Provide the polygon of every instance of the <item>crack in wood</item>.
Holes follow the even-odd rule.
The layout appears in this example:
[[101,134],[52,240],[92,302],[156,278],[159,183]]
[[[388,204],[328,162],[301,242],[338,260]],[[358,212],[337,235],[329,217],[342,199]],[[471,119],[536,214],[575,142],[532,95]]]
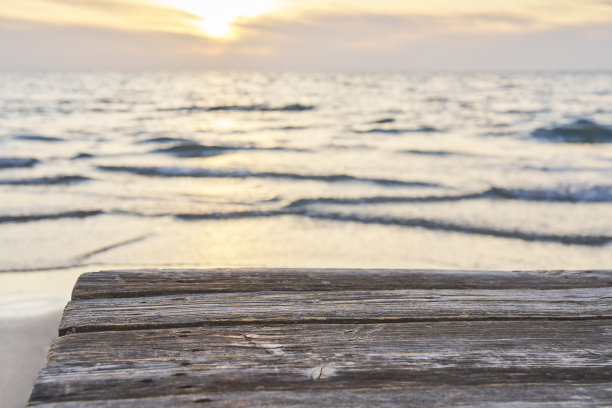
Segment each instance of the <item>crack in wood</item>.
[[317,381],[329,378],[337,373],[337,369],[332,365],[324,365],[316,367],[310,371],[310,376],[313,381]]
[[298,320],[287,318],[271,318],[236,320],[187,322],[178,324],[153,324],[113,325],[61,327],[58,336],[62,336],[81,333],[123,331],[136,331],[158,329],[173,329],[203,327],[236,326],[259,324],[272,325],[279,325],[294,324],[298,325],[309,324],[374,324],[407,323],[413,322],[418,323],[461,322],[484,322],[491,321],[510,322],[531,321],[535,322],[542,321],[589,321],[612,320],[612,314],[602,316],[591,316],[581,317],[547,316],[539,317],[535,316],[517,317],[473,317],[466,316],[435,318],[331,318],[309,318]]

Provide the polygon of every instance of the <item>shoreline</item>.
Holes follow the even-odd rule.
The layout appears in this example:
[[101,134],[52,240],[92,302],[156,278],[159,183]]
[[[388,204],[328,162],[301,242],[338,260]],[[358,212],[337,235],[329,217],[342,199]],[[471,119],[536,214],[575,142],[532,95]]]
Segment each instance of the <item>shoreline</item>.
[[22,408],[27,404],[32,388],[40,370],[44,366],[51,343],[58,335],[59,324],[65,306],[70,299],[72,289],[78,277],[82,273],[93,268],[50,269],[28,272],[0,272],[0,408]]
[[52,341],[58,336],[58,326],[64,308],[59,308],[51,312],[36,315],[17,317],[0,317],[0,378],[0,406],[4,408],[20,408],[26,406],[33,384],[46,361],[48,351]]

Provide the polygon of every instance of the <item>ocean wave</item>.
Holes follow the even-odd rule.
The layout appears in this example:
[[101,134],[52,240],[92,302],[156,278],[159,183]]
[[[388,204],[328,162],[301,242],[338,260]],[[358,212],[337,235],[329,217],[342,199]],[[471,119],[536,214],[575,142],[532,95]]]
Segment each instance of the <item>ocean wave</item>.
[[549,113],[551,109],[543,108],[541,109],[514,109],[503,111],[502,113],[508,114],[519,115],[534,115],[544,113]]
[[12,179],[0,179],[0,185],[24,186],[39,185],[66,185],[78,183],[91,180],[91,179],[83,176],[75,175],[63,175],[59,176],[55,176],[34,178]]
[[149,143],[157,143],[161,144],[174,143],[179,143],[188,144],[190,143],[195,144],[196,142],[190,139],[181,138],[165,137],[155,137],[157,138],[152,138],[139,141],[138,143],[144,144]]
[[568,124],[550,128],[540,128],[535,130],[531,133],[532,137],[541,140],[550,142],[573,143],[612,143],[612,128],[607,126],[602,125],[587,119],[578,119],[573,122]]
[[147,176],[168,177],[222,178],[237,178],[241,179],[252,178],[279,179],[330,182],[330,183],[341,182],[359,182],[375,184],[394,187],[441,187],[440,185],[433,183],[397,180],[393,179],[371,178],[365,178],[341,174],[320,175],[274,172],[254,172],[246,170],[218,170],[198,168],[174,167],[148,167],[126,166],[98,166],[98,170],[117,172],[121,172]]
[[11,215],[0,215],[0,223],[22,223],[45,220],[51,220],[71,218],[84,218],[96,216],[104,214],[104,212],[100,210],[92,210],[86,211],[81,210],[77,211],[69,211],[65,212],[41,214],[21,215],[9,216]]
[[167,148],[157,149],[151,152],[158,153],[169,154],[178,157],[188,158],[199,157],[208,157],[223,154],[230,151],[249,150],[283,151],[306,151],[303,149],[276,147],[260,147],[247,145],[247,146],[208,145],[203,145],[195,143],[186,143],[182,144],[178,144]]
[[612,202],[612,186],[600,186],[582,187],[568,186],[554,189],[513,189],[494,187],[486,191],[483,195],[494,198],[512,199],[530,201],[565,202],[582,202],[603,203]]
[[275,131],[292,131],[309,129],[312,126],[298,125],[286,125],[288,126],[272,127],[264,127],[260,130]]
[[499,137],[511,136],[516,135],[520,132],[513,130],[509,130],[511,131],[487,131],[480,133],[484,136]]
[[359,134],[379,133],[388,134],[393,134],[416,133],[426,133],[439,132],[440,130],[433,127],[427,126],[423,126],[418,128],[385,128],[377,127],[365,129],[352,129],[353,132]]
[[370,150],[372,147],[368,145],[364,144],[352,145],[344,145],[331,143],[324,146],[324,148],[328,149],[341,150],[353,150],[351,151],[360,150]]
[[542,172],[551,173],[569,173],[592,172],[600,173],[605,172],[612,172],[612,168],[611,170],[599,167],[581,166],[556,166],[552,165],[548,166],[544,165],[539,166],[537,165],[525,165],[523,166],[519,166],[520,169],[525,170]]
[[267,104],[239,105],[227,105],[205,106],[195,105],[170,108],[161,108],[157,111],[172,111],[195,112],[209,112],[228,111],[251,112],[286,112],[309,111],[317,108],[313,105],[305,105],[297,103],[280,106],[271,106]]
[[484,199],[503,199],[527,201],[561,202],[580,203],[605,203],[612,202],[612,186],[595,186],[582,188],[574,187],[551,189],[532,190],[526,189],[512,189],[497,187],[493,187],[483,191],[456,195],[408,196],[375,196],[353,197],[327,197],[305,198],[294,200],[285,207],[290,209],[322,204],[335,205],[391,204],[396,203],[432,203]]
[[430,97],[428,97],[424,100],[427,102],[444,103],[445,103],[449,102],[449,98],[441,96],[434,96]]
[[311,205],[325,204],[330,205],[353,205],[376,204],[411,203],[424,203],[447,202],[452,202],[465,200],[478,199],[487,197],[486,192],[478,193],[458,195],[411,196],[380,196],[358,197],[353,198],[331,197],[306,198],[298,199],[288,204],[285,208],[291,209],[305,207]]
[[230,150],[235,150],[237,148],[221,146],[207,146],[194,143],[186,143],[184,144],[180,144],[165,148],[153,150],[152,153],[170,154],[176,157],[188,158],[199,157],[208,157],[223,154]]
[[79,153],[71,158],[71,160],[76,160],[87,159],[95,157],[93,154],[82,152],[83,153]]
[[19,168],[32,167],[40,162],[34,158],[14,158],[0,157],[0,169],[13,168]]
[[196,213],[176,214],[175,218],[188,221],[191,220],[222,220],[233,219],[248,218],[271,217],[295,214],[291,212],[280,210],[270,210],[268,211],[246,211],[226,212]]
[[550,242],[568,245],[595,246],[603,246],[612,242],[612,236],[602,235],[589,235],[551,234],[513,230],[506,230],[489,227],[475,226],[425,218],[407,218],[388,216],[378,216],[349,213],[322,212],[306,210],[273,210],[269,211],[248,211],[226,212],[176,214],[175,218],[185,221],[212,220],[229,220],[233,219],[271,217],[292,215],[338,222],[349,222],[363,224],[374,224],[378,225],[425,229],[430,230],[513,239],[532,242]]
[[421,218],[405,218],[386,216],[374,216],[354,214],[319,212],[306,211],[303,215],[310,218],[360,223],[421,228],[423,229],[444,231],[461,233],[466,234],[490,236],[494,237],[516,239],[526,241],[551,242],[572,245],[597,246],[602,246],[612,242],[612,236],[602,235],[568,235],[548,234],[515,230],[505,230],[486,227],[480,227]]
[[438,150],[424,150],[410,149],[408,150],[402,150],[398,152],[400,153],[417,155],[436,156],[465,156],[469,154],[463,153],[450,151]]
[[14,135],[13,138],[19,140],[29,141],[50,142],[59,142],[64,141],[64,139],[53,137],[39,135],[33,134],[22,134],[18,135]]
[[384,118],[376,120],[369,122],[371,124],[384,124],[393,123],[397,120],[394,118],[388,117],[390,118]]

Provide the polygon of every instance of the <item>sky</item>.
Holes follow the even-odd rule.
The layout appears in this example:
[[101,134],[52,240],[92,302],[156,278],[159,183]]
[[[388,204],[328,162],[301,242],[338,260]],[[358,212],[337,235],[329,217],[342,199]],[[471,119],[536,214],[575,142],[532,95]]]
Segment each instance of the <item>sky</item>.
[[201,69],[338,71],[469,70],[612,70],[612,0],[261,0],[1,0],[0,5],[0,69]]

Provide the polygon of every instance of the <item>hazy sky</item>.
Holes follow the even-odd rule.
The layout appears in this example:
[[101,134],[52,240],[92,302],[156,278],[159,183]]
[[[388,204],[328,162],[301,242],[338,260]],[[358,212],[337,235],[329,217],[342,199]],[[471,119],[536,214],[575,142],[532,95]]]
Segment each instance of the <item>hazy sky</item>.
[[92,68],[283,69],[325,70],[514,69],[612,69],[612,0],[282,0],[0,0],[0,68]]

